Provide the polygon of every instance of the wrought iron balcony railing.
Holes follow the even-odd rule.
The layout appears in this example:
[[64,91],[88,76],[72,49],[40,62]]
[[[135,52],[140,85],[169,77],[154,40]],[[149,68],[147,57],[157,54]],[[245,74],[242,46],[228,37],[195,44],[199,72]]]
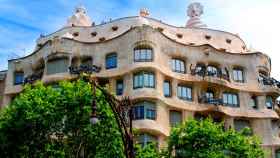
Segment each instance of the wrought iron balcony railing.
[[41,79],[43,75],[43,71],[38,71],[40,72],[35,72],[35,73],[30,75],[25,78],[24,79],[24,84],[28,84],[27,83],[31,84],[35,82],[36,81]]
[[224,73],[222,69],[217,69],[217,71],[208,71],[206,67],[207,66],[199,66],[199,67],[197,66],[193,69],[191,64],[190,71],[191,69],[191,74],[194,75],[198,75],[203,77],[208,76],[215,77],[229,81],[230,81],[229,74],[228,70],[225,67],[224,71]]
[[208,98],[205,96],[201,97],[199,99],[200,104],[201,103],[209,104],[218,105],[223,105],[223,99],[217,98]]
[[275,87],[280,88],[280,82],[275,79],[274,78],[261,75],[260,76],[258,80],[259,82],[260,83],[264,85],[274,86]]
[[94,72],[100,72],[101,69],[102,68],[95,65],[81,65],[79,66],[70,66],[69,69],[70,74],[78,74],[85,73],[90,74]]

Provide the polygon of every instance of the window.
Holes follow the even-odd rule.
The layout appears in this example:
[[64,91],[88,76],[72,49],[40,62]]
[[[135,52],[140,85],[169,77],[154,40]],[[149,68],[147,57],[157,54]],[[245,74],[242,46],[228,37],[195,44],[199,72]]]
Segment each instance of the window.
[[223,96],[223,104],[227,106],[238,107],[239,107],[239,102],[238,95],[234,93],[224,93]]
[[207,74],[208,76],[212,76],[217,77],[218,75],[218,68],[214,66],[207,66]]
[[205,94],[207,99],[207,100],[211,100],[214,99],[214,92],[209,90],[207,90]]
[[195,68],[195,73],[201,75],[203,75],[203,72],[205,72],[206,66],[203,64],[197,64]]
[[163,84],[163,89],[165,98],[166,97],[171,97],[171,92],[172,94],[171,89],[171,85],[170,81],[166,80],[165,80]]
[[67,72],[68,70],[68,65],[69,63],[67,58],[59,58],[57,59],[49,60],[47,64],[47,74],[53,74]]
[[274,107],[272,106],[274,106],[273,102],[273,98],[271,96],[267,96],[266,99],[266,105],[267,109],[273,109]]
[[185,100],[187,100],[191,101],[192,99],[192,88],[191,88],[187,86],[179,85],[177,88],[177,94],[178,98]]
[[110,53],[112,54],[108,54],[106,57],[106,69],[110,69],[118,67],[117,66],[117,54],[115,53]]
[[171,110],[169,113],[170,124],[172,128],[173,127],[181,123],[182,121],[182,113],[178,111]]
[[155,78],[154,73],[150,72],[145,72],[144,71],[134,74],[133,86],[135,88],[133,89],[146,87],[149,88],[155,88]]
[[157,138],[155,136],[145,133],[143,133],[139,135],[137,139],[137,144],[139,144],[143,147],[151,143],[157,143]]
[[244,120],[238,119],[239,120],[234,120],[234,128],[236,131],[240,131],[244,129],[245,128],[250,128],[251,126],[250,127],[250,122],[248,120]]
[[186,72],[185,69],[185,62],[183,60],[177,59],[172,59],[172,71],[180,73],[185,73]]
[[135,48],[134,51],[134,61],[139,62],[149,62],[153,60],[153,52],[152,48],[146,47],[138,47],[140,48]]
[[243,83],[244,81],[244,73],[242,69],[238,68],[239,69],[236,68],[234,69],[233,70],[233,79],[235,82],[239,82]]
[[135,105],[132,110],[133,114],[133,120],[137,120],[146,119],[155,120],[156,118],[156,107],[154,103],[153,102],[143,101],[144,102],[140,102]]
[[18,85],[23,84],[24,80],[24,73],[22,72],[15,72],[14,75],[14,85]]
[[257,109],[257,97],[255,96],[251,96],[249,104],[250,107],[254,109]]
[[117,80],[116,83],[116,95],[122,95],[123,93],[124,86],[123,81],[124,80]]
[[267,72],[263,71],[259,71],[259,82],[263,84],[265,79],[269,76],[268,75]]

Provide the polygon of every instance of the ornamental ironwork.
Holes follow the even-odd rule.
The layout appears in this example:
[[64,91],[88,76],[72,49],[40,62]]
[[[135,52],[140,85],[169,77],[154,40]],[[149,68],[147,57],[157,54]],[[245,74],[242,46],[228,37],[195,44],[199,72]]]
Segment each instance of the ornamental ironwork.
[[258,79],[260,83],[262,83],[264,85],[274,86],[278,88],[280,88],[280,82],[275,79],[271,77],[263,76],[265,75],[260,75],[259,79]]
[[31,84],[35,82],[36,81],[41,79],[43,75],[43,71],[39,72],[38,72],[28,76],[25,78],[24,79],[24,84],[29,84],[27,83]]
[[191,75],[196,75],[200,76],[204,78],[206,76],[215,77],[229,81],[230,81],[229,74],[229,72],[227,68],[224,69],[224,72],[221,68],[220,70],[218,67],[216,72],[210,71],[208,71],[206,65],[201,64],[197,64],[193,70],[192,65],[190,67]]
[[92,74],[93,72],[97,72],[96,73],[100,72],[101,68],[101,67],[94,65],[82,65],[78,66],[70,66],[69,69],[70,74],[83,74],[81,73]]

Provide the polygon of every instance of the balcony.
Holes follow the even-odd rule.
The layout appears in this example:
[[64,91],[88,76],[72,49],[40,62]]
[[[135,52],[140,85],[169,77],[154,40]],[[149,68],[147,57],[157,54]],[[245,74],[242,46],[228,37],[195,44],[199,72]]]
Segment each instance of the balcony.
[[36,81],[41,79],[43,75],[43,69],[42,71],[38,71],[30,75],[29,75],[25,78],[24,79],[24,84],[28,84],[27,83],[31,84],[35,82]]
[[223,99],[217,98],[208,98],[205,96],[203,96],[199,98],[199,103],[209,104],[218,105],[223,105]]
[[196,67],[194,69],[190,68],[191,72],[191,75],[197,75],[203,77],[207,76],[212,77],[214,77],[222,79],[229,81],[230,81],[229,74],[228,70],[226,68],[224,69],[217,68],[213,71],[214,70],[209,71],[207,67],[204,65],[196,65]]
[[90,74],[94,72],[98,72],[96,73],[100,72],[101,69],[102,68],[95,65],[81,65],[79,66],[70,66],[69,69],[70,74],[78,74],[85,73]]
[[265,76],[260,74],[259,79],[258,78],[259,83],[263,84],[261,85],[266,85],[278,88],[280,88],[280,82],[275,79],[271,77]]

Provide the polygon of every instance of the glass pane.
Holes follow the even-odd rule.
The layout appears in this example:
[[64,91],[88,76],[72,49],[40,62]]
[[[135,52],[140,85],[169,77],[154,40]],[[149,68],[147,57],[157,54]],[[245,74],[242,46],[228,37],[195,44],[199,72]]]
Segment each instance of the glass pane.
[[177,95],[178,97],[182,97],[182,88],[183,87],[179,86],[177,88]]
[[191,88],[187,88],[187,97],[188,99],[192,99],[192,95]]
[[227,94],[223,94],[223,102],[224,104],[228,104]]
[[66,72],[68,71],[68,59],[64,58],[65,59],[57,59],[49,61],[48,60],[47,67],[47,74],[52,74]]
[[149,49],[147,51],[147,60],[152,60],[152,51],[153,50]]
[[155,86],[154,83],[155,81],[154,76],[155,75],[151,74],[149,76],[149,87],[154,87]]
[[236,105],[237,107],[238,103],[238,99],[237,95],[233,94],[232,97],[233,95],[233,105]]
[[144,85],[144,75],[143,74],[139,74],[139,87],[143,87]]
[[140,56],[141,60],[145,60],[146,56],[146,51],[143,49],[141,49],[141,53]]
[[182,96],[183,98],[187,98],[187,88],[186,87],[182,87]]
[[140,57],[140,51],[138,50],[133,51],[135,52],[134,57],[135,55],[135,61],[139,61]]
[[170,84],[169,81],[165,81],[164,84],[164,88],[163,86],[164,92],[164,96],[171,96],[170,92],[171,92],[170,88]]
[[174,59],[172,59],[172,70],[175,71],[176,71],[176,60]]
[[180,61],[180,72],[185,72],[185,66],[183,61]]
[[228,94],[228,104],[233,104],[233,96],[230,94]]
[[172,127],[182,122],[182,113],[177,111],[170,111],[170,124]]
[[149,86],[149,74],[144,74],[144,86],[147,87]]

